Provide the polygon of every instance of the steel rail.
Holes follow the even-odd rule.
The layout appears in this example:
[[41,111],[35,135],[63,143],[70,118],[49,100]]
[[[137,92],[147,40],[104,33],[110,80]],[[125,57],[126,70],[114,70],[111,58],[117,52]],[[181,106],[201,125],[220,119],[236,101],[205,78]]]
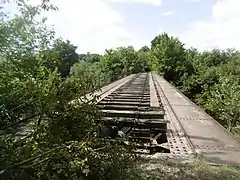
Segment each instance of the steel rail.
[[[118,90],[118,93],[113,95],[114,96],[110,96],[112,97],[107,101],[112,101],[110,100],[114,99],[114,97],[115,97],[121,93],[122,91],[128,87],[130,86],[128,85],[132,85],[130,84],[142,74],[136,74],[133,78],[128,81],[120,87],[117,89],[115,90]],[[112,95],[112,94],[113,93],[109,94]],[[109,96],[108,94],[107,98]],[[120,88],[120,92],[119,90]]]
[[139,109],[142,103],[143,98],[145,91],[148,78],[147,74],[143,84],[142,90],[141,97],[139,101],[138,108],[136,115],[136,121],[139,122],[139,119],[140,109]]

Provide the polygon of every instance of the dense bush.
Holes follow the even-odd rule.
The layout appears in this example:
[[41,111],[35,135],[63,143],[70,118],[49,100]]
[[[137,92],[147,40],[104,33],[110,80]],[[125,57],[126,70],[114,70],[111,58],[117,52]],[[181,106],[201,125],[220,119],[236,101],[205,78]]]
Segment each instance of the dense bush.
[[[94,73],[90,74],[81,72],[74,71],[73,75],[69,75],[70,69],[74,63],[78,62],[78,56],[75,51],[76,47],[71,44],[60,39],[54,40],[54,33],[47,30],[43,23],[34,20],[34,16],[40,13],[42,6],[34,7],[23,4],[20,7],[21,15],[12,19],[1,17],[0,25],[3,29],[5,34],[0,40],[1,50],[6,49],[0,52],[0,120],[0,179],[110,179],[114,176],[125,177],[128,168],[132,166],[135,156],[131,154],[131,151],[104,142],[99,139],[99,124],[95,122],[99,117],[98,111],[95,105],[95,96],[91,99],[86,99],[86,94],[94,92],[98,87],[102,85],[92,81]],[[96,68],[91,70],[95,71],[98,68],[96,63]]]
[[182,43],[177,39],[170,37],[166,34],[163,34],[156,37],[152,42],[152,53],[155,57],[153,59],[153,69],[164,76],[164,78],[171,82],[175,85],[192,100],[194,101],[202,107],[218,121],[237,136],[239,136],[240,122],[240,110],[239,106],[240,94],[240,52],[232,49],[222,51],[215,49],[211,51],[199,52],[195,48],[185,49]]

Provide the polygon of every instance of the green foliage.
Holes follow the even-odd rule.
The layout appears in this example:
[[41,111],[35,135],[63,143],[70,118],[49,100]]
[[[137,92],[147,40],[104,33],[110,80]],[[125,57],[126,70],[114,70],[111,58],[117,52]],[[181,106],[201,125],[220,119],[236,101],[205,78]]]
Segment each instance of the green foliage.
[[151,50],[147,46],[143,47],[138,51],[136,51],[131,47],[126,48],[122,47],[115,50],[106,50],[106,52],[103,56],[99,56],[100,60],[94,61],[89,61],[91,54],[81,55],[81,63],[76,64],[72,70],[73,74],[78,77],[83,76],[88,77],[89,81],[90,82],[100,87],[111,82],[130,74],[140,72],[151,70],[155,71],[164,76],[167,80],[171,82],[179,88],[192,100],[203,107],[206,111],[229,130],[239,135],[239,108],[238,103],[240,94],[238,85],[240,77],[239,67],[239,52],[231,49],[224,51],[215,49],[211,51],[200,52],[195,48],[185,49],[184,45],[177,38],[169,37],[166,33],[158,36],[152,41]]
[[240,106],[239,101],[240,103],[240,97],[239,95],[240,91],[240,87],[239,82],[237,82],[235,78],[231,77],[223,77],[219,79],[219,84],[215,84],[210,90],[209,95],[207,99],[204,104],[205,108],[215,117],[217,117],[220,122],[228,128],[228,130],[232,130],[232,128],[238,126],[236,125],[240,125],[240,118],[239,120],[240,114]]
[[100,62],[101,58],[101,55],[97,54],[93,54],[87,53],[88,54],[83,54],[79,55],[80,62],[81,61],[83,61],[91,63]]
[[97,63],[86,71],[85,69],[73,71],[73,75],[68,75],[73,64],[79,61],[79,56],[75,53],[76,48],[69,41],[65,42],[59,39],[52,42],[54,33],[48,31],[44,24],[34,20],[34,16],[40,13],[40,8],[33,7],[23,3],[23,10],[20,15],[11,19],[6,19],[2,18],[1,24],[4,33],[1,37],[0,45],[3,49],[0,53],[0,120],[0,179],[93,179],[101,179],[112,178],[114,174],[118,176],[125,175],[125,171],[131,166],[135,157],[125,149],[120,148],[100,141],[98,133],[99,125],[96,121],[99,117],[98,111],[95,105],[95,98],[87,99],[86,94],[91,93],[98,88],[96,82],[93,82],[88,73],[92,70],[92,76],[99,67]]
[[89,53],[80,55],[76,53],[76,47],[68,41],[64,41],[60,38],[54,39],[55,32],[44,25],[46,17],[37,22],[36,17],[44,10],[57,10],[48,0],[44,0],[37,6],[28,5],[24,0],[18,0],[17,3],[20,14],[9,18],[4,12],[0,12],[0,117],[0,179],[113,179],[142,178],[137,174],[133,175],[131,169],[136,158],[129,149],[125,149],[118,146],[101,141],[98,133],[99,125],[96,121],[99,117],[99,112],[95,105],[95,98],[89,100],[85,94],[92,94],[101,87],[111,82],[131,74],[152,70],[161,74],[179,88],[189,97],[204,108],[211,115],[229,130],[239,135],[240,131],[240,52],[233,50],[220,51],[216,49],[208,52],[199,52],[195,49],[186,49],[182,43],[176,38],[170,37],[166,34],[159,35],[152,41],[151,50],[146,45],[136,52],[132,46],[106,50],[104,55],[93,54]]
[[233,55],[232,60],[230,60],[226,63],[214,68],[207,69],[205,74],[209,76],[205,76],[205,80],[204,87],[202,94],[198,96],[197,101],[215,118],[229,130],[237,133],[240,123],[240,118],[239,120],[240,115],[239,102],[240,94],[239,96],[240,90],[239,82],[240,76],[240,59],[236,59]]
[[153,47],[151,47],[153,55],[156,57],[156,61],[154,67],[155,67],[154,71],[161,72],[166,80],[173,82],[175,84],[179,85],[182,83],[182,79],[192,74],[194,71],[193,67],[191,63],[186,57],[186,51],[183,44],[177,39],[172,37],[170,37],[166,34],[162,34],[154,38],[155,39],[151,42],[152,46]]
[[50,1],[43,0],[41,5],[36,6],[32,6],[28,4],[23,0],[16,0],[17,6],[19,11],[22,15],[9,16],[3,12],[1,12],[1,16],[0,27],[1,31],[0,36],[0,52],[1,56],[7,56],[10,58],[19,58],[20,54],[26,54],[34,52],[36,50],[42,49],[48,45],[53,38],[55,32],[44,25],[46,18],[44,18],[39,21],[37,21],[35,17],[39,15],[42,10],[42,5],[47,9],[57,9],[48,2]]
[[237,50],[229,49],[224,51],[216,49],[211,51],[199,52],[195,48],[185,49],[183,44],[177,38],[170,37],[166,34],[162,34],[153,39],[151,50],[150,67],[154,70],[163,75],[165,79],[171,82],[179,88],[192,100],[202,106],[205,110],[230,131],[239,136],[240,118],[239,97],[240,98],[239,82],[240,76],[240,54]]
[[133,47],[121,47],[114,50],[106,50],[106,52],[103,56],[96,54],[85,54],[87,55],[82,54],[79,56],[80,62],[74,65],[74,66],[71,70],[71,74],[77,77],[83,76],[88,78],[89,82],[90,82],[98,88],[109,83],[126,76],[134,73],[143,72],[147,69],[150,64],[150,52],[148,51],[139,50],[138,52],[133,49]]
[[149,52],[150,50],[151,49],[147,46],[143,46],[139,51],[145,52]]
[[109,83],[110,83],[110,78],[106,72],[104,70],[104,64],[101,62],[96,62],[92,63],[83,61],[79,62],[81,63],[77,63],[72,67],[71,72],[72,75],[77,77],[86,79],[89,84],[91,84],[91,88],[88,90],[92,91],[96,90]]
[[111,77],[111,81],[114,81],[118,79],[127,75],[134,74],[132,73],[144,72],[144,71],[147,65],[148,67],[147,57],[144,57],[143,52],[139,53],[136,52],[132,46],[126,48],[124,47],[119,48],[116,50],[106,50],[106,52],[104,56],[103,57],[103,61],[105,69],[105,70],[109,75]]
[[196,73],[185,80],[181,88],[185,94],[195,101],[204,108],[211,115],[229,130],[236,134],[236,136],[239,136],[239,129],[240,121],[239,123],[240,116],[239,105],[240,91],[239,87],[240,71],[239,67],[240,63],[239,52],[232,50],[222,51],[214,50],[210,52],[197,53],[193,56],[192,60],[195,67]]
[[76,52],[77,47],[71,44],[70,41],[66,41],[65,43],[62,39],[56,39],[53,44],[52,47],[52,48],[45,50],[41,53],[43,60],[43,65],[44,65],[48,68],[52,69],[52,70],[56,68],[54,67],[58,67],[58,70],[63,78],[69,75],[71,67],[76,63],[79,62],[79,57],[77,53]]

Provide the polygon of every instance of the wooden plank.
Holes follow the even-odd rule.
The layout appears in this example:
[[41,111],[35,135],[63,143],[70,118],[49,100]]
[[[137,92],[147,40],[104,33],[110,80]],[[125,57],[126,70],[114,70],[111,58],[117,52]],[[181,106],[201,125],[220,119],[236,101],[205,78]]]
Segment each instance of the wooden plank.
[[145,111],[141,112],[140,110],[140,112],[136,111],[126,111],[110,110],[101,110],[101,111],[105,116],[112,117],[127,117],[132,118],[136,117],[141,118],[156,119],[154,118],[162,119],[164,118],[164,114],[163,111]]
[[147,102],[143,103],[142,103],[139,105],[139,102],[121,102],[113,100],[114,101],[102,101],[97,104],[100,105],[118,105],[122,106],[120,105],[132,106],[150,106],[150,103],[145,103]]
[[155,108],[160,108],[159,101],[157,96],[156,89],[155,89],[153,80],[152,75],[153,74],[149,73],[149,79],[150,93],[150,107]]

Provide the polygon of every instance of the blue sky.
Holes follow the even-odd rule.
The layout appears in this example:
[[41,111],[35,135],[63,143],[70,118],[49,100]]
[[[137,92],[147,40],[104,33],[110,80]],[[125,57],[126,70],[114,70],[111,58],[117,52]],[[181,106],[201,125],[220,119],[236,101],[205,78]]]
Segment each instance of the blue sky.
[[131,45],[138,49],[145,45],[150,45],[151,40],[160,33],[165,32],[178,38],[189,47],[194,47],[200,50],[209,50],[213,48],[240,48],[240,37],[239,33],[240,23],[240,0],[51,0],[52,3],[58,6],[59,11],[55,12],[50,12],[43,14],[49,18],[48,24],[53,25],[56,31],[56,35],[69,40],[74,44],[78,46],[78,52],[82,53],[91,52],[102,53],[106,49]]
[[168,31],[175,33],[185,30],[187,24],[193,21],[198,20],[208,19],[211,15],[211,8],[216,0],[209,0],[204,2],[196,1],[189,1],[187,2],[183,0],[167,0],[162,2],[161,6],[155,6],[151,4],[118,4],[114,7],[123,14],[125,18],[124,27],[128,29],[139,33],[143,36],[149,35],[154,36],[158,33],[159,28]]

